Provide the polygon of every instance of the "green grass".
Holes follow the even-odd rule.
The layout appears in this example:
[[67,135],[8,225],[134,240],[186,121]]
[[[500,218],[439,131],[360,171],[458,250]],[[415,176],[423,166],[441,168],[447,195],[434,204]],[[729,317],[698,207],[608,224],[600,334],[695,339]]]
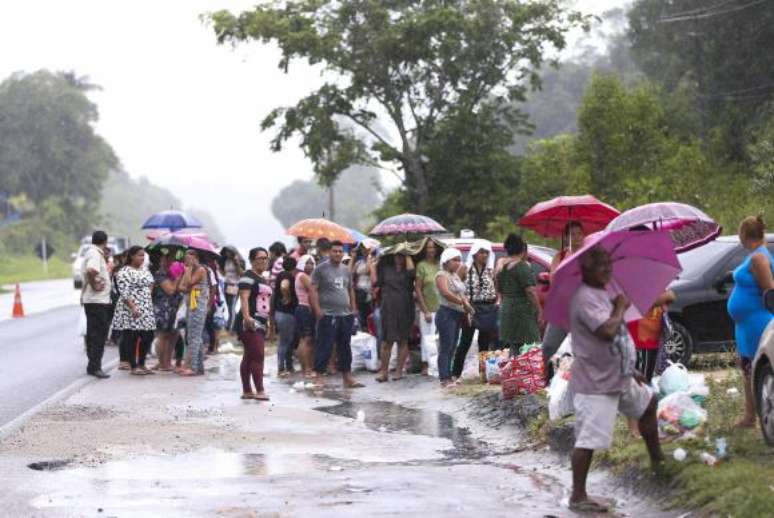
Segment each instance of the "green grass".
[[0,256],[0,285],[39,280],[67,278],[72,275],[71,264],[54,255],[48,262],[48,276],[44,275],[42,261],[33,255],[11,255],[9,256]]
[[[742,415],[743,401],[741,379],[735,371],[729,378],[720,382],[709,381],[711,395],[705,404],[708,414],[708,421],[695,439],[681,440],[663,444],[664,451],[668,458],[661,482],[673,487],[671,502],[676,507],[696,510],[703,514],[716,514],[724,516],[767,516],[774,507],[774,450],[766,446],[758,428],[741,430],[733,428],[734,422]],[[618,424],[613,448],[598,457],[599,461],[618,470],[637,466],[644,470],[648,469],[649,463],[646,451],[641,441],[629,438],[626,424],[622,418]],[[729,457],[712,468],[703,464],[698,456],[705,451],[714,454],[716,438],[727,438]],[[672,454],[676,448],[684,448],[688,453],[688,458],[682,462],[674,461]],[[726,391],[733,386],[741,392],[736,396],[728,395]]]

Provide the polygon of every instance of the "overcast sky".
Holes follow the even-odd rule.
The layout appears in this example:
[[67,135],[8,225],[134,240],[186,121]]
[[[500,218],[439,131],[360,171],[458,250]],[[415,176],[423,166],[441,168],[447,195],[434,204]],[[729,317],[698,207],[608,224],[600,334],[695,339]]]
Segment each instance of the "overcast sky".
[[[117,152],[125,169],[134,177],[146,176],[154,183],[172,190],[186,205],[208,209],[229,241],[243,247],[269,243],[285,234],[269,210],[272,199],[281,188],[297,179],[311,179],[311,167],[299,149],[291,145],[281,153],[271,153],[268,144],[272,132],[260,132],[259,122],[274,107],[293,103],[320,82],[319,71],[299,64],[287,76],[276,67],[279,53],[275,48],[253,44],[233,48],[217,46],[212,30],[201,23],[199,14],[224,8],[236,11],[250,8],[256,0],[2,0],[0,7],[0,80],[17,71],[31,72],[38,69],[73,70],[103,87],[103,91],[90,95],[99,104],[100,120],[97,128]],[[599,13],[624,3],[620,0],[580,0],[577,5],[586,12]]]

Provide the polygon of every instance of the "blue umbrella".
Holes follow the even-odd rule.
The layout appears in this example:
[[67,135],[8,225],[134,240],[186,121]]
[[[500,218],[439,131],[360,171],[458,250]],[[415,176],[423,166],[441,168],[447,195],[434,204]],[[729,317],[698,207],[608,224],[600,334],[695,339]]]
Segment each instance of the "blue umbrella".
[[348,231],[354,241],[359,244],[363,243],[370,248],[378,247],[380,243],[376,240],[354,229],[349,228],[345,229]]
[[200,228],[204,226],[198,219],[181,211],[169,210],[165,210],[154,214],[143,224],[142,229],[159,229],[157,228],[169,229],[173,231],[185,228]]

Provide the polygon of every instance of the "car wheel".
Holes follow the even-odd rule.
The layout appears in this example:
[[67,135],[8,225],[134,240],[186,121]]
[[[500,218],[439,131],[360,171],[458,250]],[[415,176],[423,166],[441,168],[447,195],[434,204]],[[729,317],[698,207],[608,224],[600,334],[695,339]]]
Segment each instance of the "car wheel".
[[756,394],[762,434],[766,442],[769,446],[774,446],[774,373],[770,364],[764,363],[758,370],[756,374]]
[[672,333],[664,345],[668,358],[673,362],[679,362],[687,366],[693,351],[693,339],[687,328],[679,322],[672,320],[673,329]]

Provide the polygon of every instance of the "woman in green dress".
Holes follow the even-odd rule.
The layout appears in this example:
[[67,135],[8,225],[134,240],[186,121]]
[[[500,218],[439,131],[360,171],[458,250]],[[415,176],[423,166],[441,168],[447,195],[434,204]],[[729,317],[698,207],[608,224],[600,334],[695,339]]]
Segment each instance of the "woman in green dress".
[[496,288],[500,298],[500,347],[510,347],[512,357],[517,355],[520,347],[525,344],[540,342],[538,323],[541,317],[541,310],[536,288],[536,277],[527,260],[527,245],[521,237],[515,234],[509,234],[503,244],[508,256],[500,260],[495,270]]

